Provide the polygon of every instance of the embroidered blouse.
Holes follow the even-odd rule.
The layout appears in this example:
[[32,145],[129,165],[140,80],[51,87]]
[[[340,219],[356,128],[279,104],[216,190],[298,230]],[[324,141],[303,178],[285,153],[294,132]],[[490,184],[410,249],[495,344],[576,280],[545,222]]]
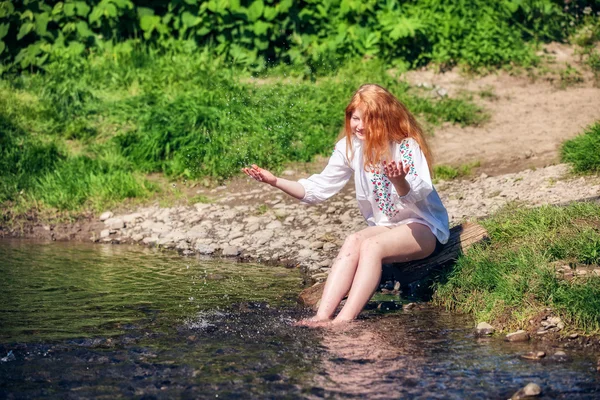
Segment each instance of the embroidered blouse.
[[404,196],[399,196],[394,186],[384,173],[366,171],[363,166],[363,141],[354,136],[352,145],[353,157],[346,157],[346,139],[342,138],[336,145],[328,164],[320,174],[315,174],[306,179],[298,180],[305,190],[305,195],[302,201],[309,204],[314,204],[324,201],[340,191],[349,180],[353,173],[359,210],[370,226],[394,226],[414,222],[418,222],[427,225],[441,243],[447,243],[449,235],[448,214],[432,184],[427,162],[417,142],[411,138],[404,139],[401,143],[393,143],[392,153],[396,162],[400,161],[410,168],[406,178],[411,190]]

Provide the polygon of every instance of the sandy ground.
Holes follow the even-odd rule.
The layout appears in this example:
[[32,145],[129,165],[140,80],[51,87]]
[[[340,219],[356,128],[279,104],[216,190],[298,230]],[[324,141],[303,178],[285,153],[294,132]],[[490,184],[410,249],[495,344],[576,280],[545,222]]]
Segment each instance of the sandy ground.
[[[435,136],[430,140],[437,164],[458,165],[480,161],[482,170],[491,175],[520,171],[527,168],[547,166],[559,162],[560,143],[581,133],[585,127],[600,119],[600,87],[596,86],[592,74],[581,63],[573,47],[554,43],[547,46],[544,52],[549,59],[545,64],[546,74],[532,76],[525,73],[515,76],[503,71],[481,77],[474,78],[461,75],[456,69],[439,75],[432,70],[410,71],[403,78],[415,85],[429,85],[445,89],[450,97],[468,94],[490,114],[490,120],[480,126],[463,128],[457,125],[447,124],[435,130]],[[559,74],[567,64],[580,71],[582,81],[564,87]]]

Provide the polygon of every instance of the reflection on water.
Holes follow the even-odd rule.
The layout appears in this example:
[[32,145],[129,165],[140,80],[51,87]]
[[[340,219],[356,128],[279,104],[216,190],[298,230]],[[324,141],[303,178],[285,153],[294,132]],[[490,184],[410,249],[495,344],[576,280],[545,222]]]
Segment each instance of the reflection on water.
[[[424,309],[368,318],[346,327],[325,330],[321,342],[328,354],[322,362],[323,372],[315,377],[314,384],[321,388],[323,395],[338,398],[363,397],[377,399],[405,398],[442,399],[497,399],[505,399],[530,382],[535,382],[543,388],[543,398],[582,399],[600,399],[600,379],[596,371],[595,356],[579,351],[568,350],[569,360],[561,362],[552,360],[551,355],[559,349],[542,344],[504,342],[501,338],[477,338],[473,335],[472,320],[468,317],[425,308]],[[523,360],[519,356],[535,349],[543,350],[550,356],[546,360],[536,361]]]
[[[0,270],[3,288],[0,304],[0,398],[48,397],[52,398],[125,397],[164,398],[421,398],[425,399],[506,398],[530,381],[541,385],[544,398],[585,399],[599,398],[600,382],[595,366],[597,355],[568,350],[568,362],[522,360],[518,356],[542,345],[505,343],[499,339],[475,339],[470,318],[427,309],[382,314],[365,312],[362,319],[342,329],[312,330],[291,325],[306,313],[295,306],[301,282],[298,271],[257,265],[202,261],[138,247],[8,241],[0,241]],[[538,347],[550,355],[558,349]]]

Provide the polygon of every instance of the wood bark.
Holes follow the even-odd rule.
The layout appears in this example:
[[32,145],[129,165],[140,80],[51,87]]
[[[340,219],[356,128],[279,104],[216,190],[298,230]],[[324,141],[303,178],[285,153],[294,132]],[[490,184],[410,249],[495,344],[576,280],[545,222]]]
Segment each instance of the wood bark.
[[[454,227],[450,230],[450,236],[448,242],[441,247],[441,249],[425,259],[403,263],[385,264],[382,267],[382,284],[388,281],[399,281],[403,287],[408,286],[413,283],[421,280],[435,272],[438,272],[445,268],[450,267],[459,256],[467,251],[472,245],[489,239],[488,233],[481,225],[472,222],[468,222]],[[314,285],[302,291],[299,297],[300,303],[315,308],[322,295],[324,286],[324,282]]]

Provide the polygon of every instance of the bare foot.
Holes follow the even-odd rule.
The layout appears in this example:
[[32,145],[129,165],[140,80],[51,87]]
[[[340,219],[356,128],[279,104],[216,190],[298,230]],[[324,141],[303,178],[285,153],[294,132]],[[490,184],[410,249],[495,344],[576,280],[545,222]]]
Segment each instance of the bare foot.
[[293,324],[295,326],[304,326],[313,328],[318,327],[323,327],[328,325],[332,323],[331,319],[322,319],[315,316],[315,317],[304,319],[298,321]]
[[335,318],[331,323],[332,325],[343,326],[347,325],[356,320],[352,319],[343,319]]

